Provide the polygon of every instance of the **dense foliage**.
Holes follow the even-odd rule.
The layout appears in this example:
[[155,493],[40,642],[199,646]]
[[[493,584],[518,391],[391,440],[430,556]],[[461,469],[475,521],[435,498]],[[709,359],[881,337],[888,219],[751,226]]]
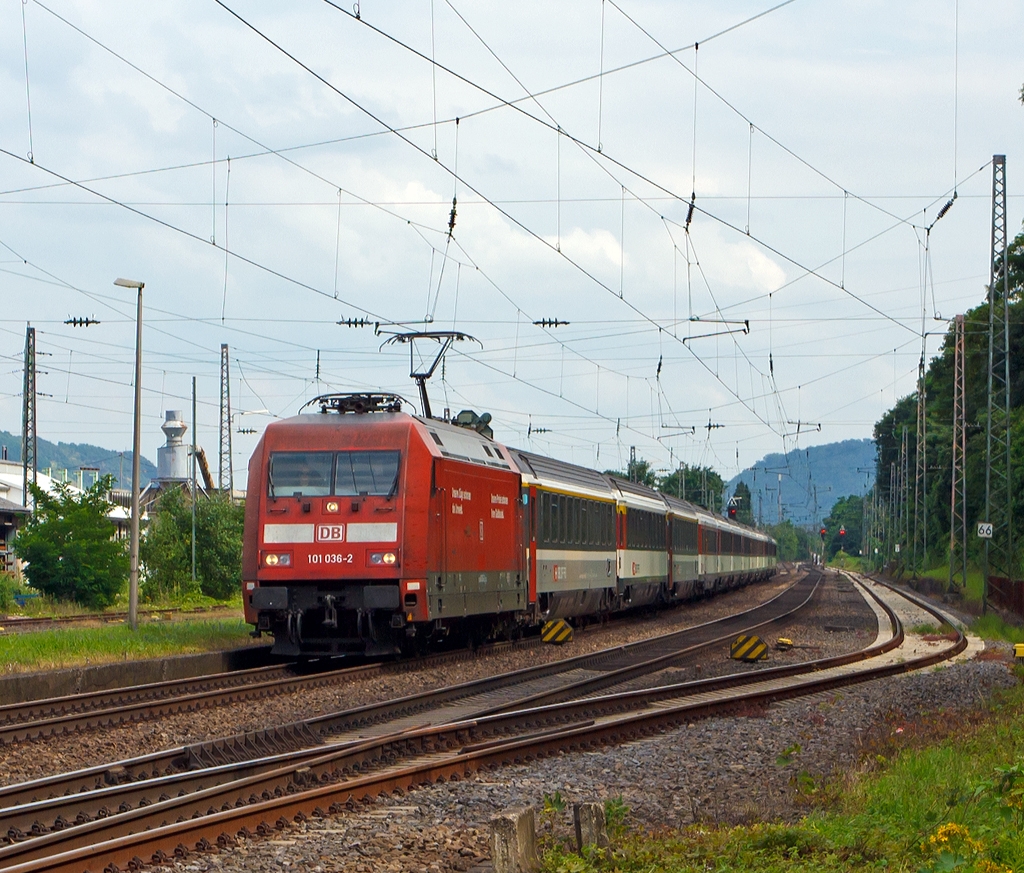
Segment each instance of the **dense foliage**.
[[58,600],[71,600],[91,608],[102,608],[111,605],[125,586],[128,574],[128,556],[125,542],[115,539],[115,525],[107,515],[112,507],[107,498],[112,480],[106,475],[83,493],[77,494],[65,483],[55,483],[53,495],[30,483],[35,506],[34,514],[18,535],[14,547],[19,558],[26,563],[25,573],[33,588]]
[[[944,339],[938,356],[932,361],[925,375],[926,415],[927,492],[918,511],[919,541],[922,545],[927,537],[928,555],[922,555],[921,565],[944,562],[949,546],[953,398],[955,351],[955,336],[952,326]],[[966,471],[968,528],[983,518],[985,481],[989,307],[987,301],[965,313],[965,420],[967,424]],[[1008,248],[1010,374],[1011,492],[1013,518],[1024,518],[1024,432],[1024,322],[1024,232],[1019,233]],[[917,461],[917,393],[901,398],[878,422],[873,430],[878,453],[877,493],[881,507],[888,507],[893,496],[890,492],[891,472],[900,468],[904,427],[907,432],[909,493],[907,511],[913,513],[913,484]],[[968,541],[975,560],[981,544],[973,535]],[[904,561],[913,553],[905,542],[901,555]],[[900,502],[904,493],[898,492],[894,498]],[[1001,421],[1001,410],[994,415]]]
[[730,500],[729,505],[730,510],[735,510],[735,520],[740,523],[753,526],[754,522],[752,503],[752,495],[749,487],[744,481],[739,481],[735,488],[733,496]]
[[681,498],[717,513],[723,512],[723,495],[726,485],[721,477],[713,468],[682,465],[676,470],[667,475],[659,477],[657,472],[647,460],[639,458],[628,463],[626,471],[606,470],[605,473],[635,482]]
[[192,509],[190,497],[182,489],[169,489],[160,498],[154,510],[141,547],[141,557],[145,572],[143,594],[150,599],[180,598],[200,594],[218,599],[228,599],[239,592],[241,583],[241,557],[244,509],[219,495],[199,499],[196,504],[196,584],[192,580]]
[[662,492],[679,497],[716,513],[723,512],[722,498],[725,490],[725,483],[721,476],[711,467],[683,465],[677,470],[660,479],[658,487]]
[[822,523],[826,532],[823,538],[825,559],[828,560],[841,550],[851,555],[859,555],[862,547],[864,512],[864,498],[854,495],[839,499],[833,506],[831,513]]
[[779,561],[788,562],[808,561],[812,553],[817,553],[817,537],[812,535],[808,530],[797,526],[787,519],[778,524],[765,526],[764,530],[777,541],[777,556]]

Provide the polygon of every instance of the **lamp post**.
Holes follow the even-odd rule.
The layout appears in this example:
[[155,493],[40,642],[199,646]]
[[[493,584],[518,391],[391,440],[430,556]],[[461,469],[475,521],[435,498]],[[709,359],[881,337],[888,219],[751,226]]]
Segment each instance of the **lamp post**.
[[120,287],[137,289],[137,308],[133,432],[132,483],[130,529],[129,617],[129,622],[132,629],[137,629],[140,521],[140,482],[141,422],[141,365],[142,343],[142,293],[144,286],[143,282],[117,278],[114,284]]

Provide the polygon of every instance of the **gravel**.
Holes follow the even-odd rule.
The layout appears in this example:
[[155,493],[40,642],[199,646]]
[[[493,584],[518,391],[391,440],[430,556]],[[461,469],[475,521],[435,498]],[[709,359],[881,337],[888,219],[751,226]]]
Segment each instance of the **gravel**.
[[623,644],[705,622],[764,603],[792,582],[792,576],[781,576],[767,583],[755,585],[711,599],[604,625],[594,624],[578,632],[570,646],[540,646],[511,651],[504,650],[473,659],[344,682],[315,690],[281,694],[268,699],[239,702],[188,713],[165,715],[153,720],[119,725],[64,737],[49,737],[0,747],[0,784],[13,784],[61,772],[104,764],[157,751],[287,723],[318,715],[471,680]]
[[[566,802],[620,798],[629,808],[629,824],[652,828],[677,828],[696,822],[734,824],[768,820],[794,821],[809,810],[805,789],[860,766],[869,736],[896,738],[925,713],[943,712],[949,718],[987,698],[994,689],[1015,683],[1004,661],[974,661],[870,683],[836,694],[773,706],[764,718],[715,718],[622,746],[584,753],[570,753],[457,782],[420,789],[342,813],[289,826],[274,839],[240,839],[237,847],[218,854],[194,855],[174,865],[179,872],[268,873],[285,869],[371,873],[418,873],[422,871],[464,871],[488,866],[490,817],[504,809],[530,804],[541,810],[545,796],[558,791]],[[539,815],[539,830],[570,834],[569,810],[559,816]],[[790,749],[790,764],[779,760]]]
[[[236,847],[173,862],[178,872],[273,873],[290,870],[390,873],[486,869],[489,855],[489,819],[500,810],[528,804],[541,809],[545,796],[558,791],[566,802],[620,798],[630,808],[628,823],[651,828],[680,827],[695,822],[739,823],[764,820],[796,820],[809,809],[806,789],[858,768],[875,741],[900,742],[926,714],[937,712],[950,719],[986,700],[995,689],[1015,684],[1002,648],[1003,660],[976,660],[887,679],[773,706],[759,716],[709,719],[625,745],[588,752],[568,753],[451,783],[419,789],[344,812],[291,825],[271,838],[239,839]],[[793,622],[764,630],[763,637],[787,636],[807,648],[772,653],[768,666],[835,654],[871,643],[876,631],[874,616],[858,596],[859,604],[833,580],[818,595],[811,611]],[[571,651],[543,649],[446,667],[427,676],[406,674],[381,683],[397,690],[363,689],[381,695],[463,680],[479,670],[512,669],[521,658],[534,662]],[[668,625],[691,624],[737,608],[747,598],[765,599],[772,586],[762,586],[639,622],[645,636],[666,631]],[[111,753],[95,752],[97,746],[126,749],[136,728],[178,738],[189,731],[174,718],[150,725],[134,726],[60,741],[81,747],[68,753],[70,761],[85,750],[96,759],[111,760]],[[571,654],[635,639],[640,630],[620,625],[578,635]],[[688,671],[707,676],[736,669],[723,648],[673,673],[676,682]],[[54,772],[62,750],[55,744],[29,743],[3,751],[26,767],[32,751],[50,756],[44,770]],[[221,711],[188,715],[183,721],[239,725],[233,719],[250,717],[245,706],[229,715]],[[308,701],[275,699],[257,704],[264,725],[283,707],[294,706],[293,718]],[[539,817],[541,830],[570,831],[569,811]],[[352,701],[352,685],[337,694]],[[169,744],[156,739],[154,749]]]

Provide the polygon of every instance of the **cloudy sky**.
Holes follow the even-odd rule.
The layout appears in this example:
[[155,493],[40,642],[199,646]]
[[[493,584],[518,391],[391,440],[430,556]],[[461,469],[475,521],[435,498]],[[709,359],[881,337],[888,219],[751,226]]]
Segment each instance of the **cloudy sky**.
[[[230,344],[232,404],[237,428],[260,428],[323,392],[386,389],[415,400],[408,346],[380,346],[394,331],[455,328],[479,340],[457,343],[430,385],[434,410],[488,410],[499,440],[601,468],[625,466],[631,445],[658,468],[709,462],[727,477],[769,452],[868,435],[883,410],[914,388],[923,328],[933,355],[949,318],[982,300],[988,275],[992,154],[1006,153],[1011,235],[1024,214],[1023,6],[1016,2],[655,2],[624,0],[502,4],[452,0],[269,3],[244,0],[133,3],[89,0],[4,0],[0,22],[0,428],[19,432],[25,323],[38,328],[40,436],[125,450],[131,443],[135,292],[113,286],[118,276],[144,281],[143,454],[154,458],[165,408],[188,409],[191,377],[198,377],[198,440],[216,457],[221,342]],[[257,436],[234,433],[234,466],[240,479]],[[96,318],[89,328],[64,324],[74,317]],[[955,190],[954,207],[927,232]],[[369,328],[337,324],[366,318]]]

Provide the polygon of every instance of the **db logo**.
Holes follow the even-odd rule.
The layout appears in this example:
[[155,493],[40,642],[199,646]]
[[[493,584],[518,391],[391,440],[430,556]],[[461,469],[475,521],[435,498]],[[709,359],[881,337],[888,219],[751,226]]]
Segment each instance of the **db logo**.
[[317,542],[344,541],[344,525],[339,525],[319,524],[316,529],[316,538]]

